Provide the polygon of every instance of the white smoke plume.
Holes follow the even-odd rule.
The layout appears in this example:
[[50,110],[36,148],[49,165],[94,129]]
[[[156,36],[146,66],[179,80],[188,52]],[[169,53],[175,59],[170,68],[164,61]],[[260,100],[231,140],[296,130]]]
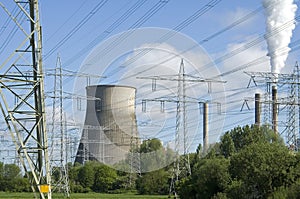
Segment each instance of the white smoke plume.
[[[285,62],[288,56],[290,49],[288,46],[291,40],[292,35],[292,31],[293,31],[295,27],[295,23],[292,23],[283,30],[275,34],[277,28],[278,28],[291,21],[295,19],[295,14],[297,9],[297,5],[295,4],[293,0],[263,0],[263,5],[265,9],[265,13],[267,18],[266,21],[266,31],[267,38],[266,36],[268,47],[268,55],[270,58],[271,68],[271,72],[279,74],[281,69],[285,66]],[[271,36],[269,35],[274,34]]]

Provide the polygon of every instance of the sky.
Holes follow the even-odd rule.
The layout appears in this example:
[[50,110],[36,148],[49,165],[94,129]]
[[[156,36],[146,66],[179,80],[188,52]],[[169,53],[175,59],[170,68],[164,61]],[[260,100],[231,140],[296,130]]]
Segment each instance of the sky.
[[[192,89],[186,93],[197,102],[202,101],[210,102],[209,139],[211,143],[216,142],[223,133],[238,125],[254,124],[254,92],[264,92],[264,86],[247,88],[250,77],[246,75],[243,71],[257,71],[270,72],[271,68],[267,50],[267,44],[264,38],[266,31],[266,19],[261,0],[242,1],[230,0],[206,0],[200,1],[160,0],[112,0],[108,1],[90,0],[86,1],[74,0],[54,0],[50,1],[40,0],[40,13],[43,38],[43,65],[46,72],[57,67],[57,58],[59,54],[62,69],[77,72],[77,77],[63,77],[64,92],[76,98],[79,94],[84,96],[85,79],[78,77],[78,74],[88,74],[92,84],[126,84],[137,87],[136,109],[138,117],[138,126],[144,139],[157,136],[166,143],[174,142],[175,121],[176,117],[175,104],[167,104],[165,113],[160,113],[160,105],[153,102],[149,104],[150,109],[143,115],[141,108],[142,99],[146,99],[170,96],[176,94],[177,82],[159,82],[159,92],[151,94],[151,83],[135,79],[139,76],[164,75],[177,75],[182,57],[185,61],[187,73],[206,79],[220,80],[227,83],[213,84],[211,93],[207,93],[207,86],[200,83],[186,85]],[[193,151],[202,140],[202,115],[197,103],[187,105],[189,114],[187,120],[188,129],[191,134],[191,151]],[[7,19],[7,15],[2,8],[0,12],[0,44],[1,48],[0,58],[4,60],[17,43],[17,38],[4,47],[13,24],[7,27],[3,21]],[[281,72],[290,73],[299,57],[300,52],[297,48],[300,35],[300,27],[296,24],[291,41],[292,50],[287,58],[286,65]],[[81,113],[76,110],[78,101],[68,99],[64,100],[64,109],[70,122],[84,120],[84,109]],[[135,64],[122,65],[143,49],[152,48],[151,52],[139,57]],[[53,76],[48,75],[45,79],[46,96],[50,96],[54,89]],[[140,29],[131,35],[111,46],[111,51],[101,51],[117,38],[123,35],[130,34],[133,29]],[[169,54],[175,54],[175,59],[154,68]],[[15,6],[13,1],[2,1],[5,7],[12,12]],[[119,49],[121,54],[111,58],[110,62],[104,63],[105,57],[118,51]],[[48,114],[52,114],[52,101],[48,98],[46,103]],[[93,57],[97,60],[89,71],[85,66],[90,64]],[[250,99],[248,103],[250,110],[246,108],[241,109],[245,99]],[[162,40],[159,39],[172,31],[176,33]],[[262,61],[244,68],[257,59]],[[182,52],[194,45],[198,46],[186,52]],[[107,75],[105,79],[99,77]],[[221,112],[218,108],[221,103]],[[296,16],[300,14],[297,9]],[[299,1],[294,2],[299,6]],[[145,73],[139,72],[146,69]]]

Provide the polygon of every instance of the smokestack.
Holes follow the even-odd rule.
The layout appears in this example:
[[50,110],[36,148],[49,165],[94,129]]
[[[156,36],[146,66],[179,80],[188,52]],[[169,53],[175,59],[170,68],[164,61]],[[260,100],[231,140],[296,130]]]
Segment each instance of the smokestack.
[[259,128],[260,124],[260,116],[261,112],[260,99],[260,95],[261,94],[257,93],[255,95],[255,126],[256,124]]
[[278,123],[278,115],[277,98],[277,88],[274,84],[272,87],[272,128],[275,133],[278,134],[278,126],[277,121]]
[[205,154],[207,152],[208,148],[208,103],[203,103],[203,153]]

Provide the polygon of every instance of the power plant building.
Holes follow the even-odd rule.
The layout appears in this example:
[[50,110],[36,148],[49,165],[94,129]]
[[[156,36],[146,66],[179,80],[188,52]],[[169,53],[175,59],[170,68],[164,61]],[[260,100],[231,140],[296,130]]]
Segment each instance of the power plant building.
[[112,165],[120,161],[125,159],[133,144],[138,138],[135,110],[135,101],[136,89],[133,87],[114,85],[95,85],[95,86],[86,86],[87,101],[85,122],[75,161],[82,164],[88,160],[93,160]]

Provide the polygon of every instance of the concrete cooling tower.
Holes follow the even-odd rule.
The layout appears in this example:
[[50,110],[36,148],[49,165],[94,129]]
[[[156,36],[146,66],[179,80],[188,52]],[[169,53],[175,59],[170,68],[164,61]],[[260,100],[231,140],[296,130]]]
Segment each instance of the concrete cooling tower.
[[75,160],[75,162],[83,163],[88,160],[93,160],[112,165],[122,160],[124,160],[132,145],[132,140],[138,138],[135,110],[135,99],[136,89],[132,87],[111,85],[98,85],[94,86],[90,86],[86,87],[87,99],[86,116],[82,135]]

